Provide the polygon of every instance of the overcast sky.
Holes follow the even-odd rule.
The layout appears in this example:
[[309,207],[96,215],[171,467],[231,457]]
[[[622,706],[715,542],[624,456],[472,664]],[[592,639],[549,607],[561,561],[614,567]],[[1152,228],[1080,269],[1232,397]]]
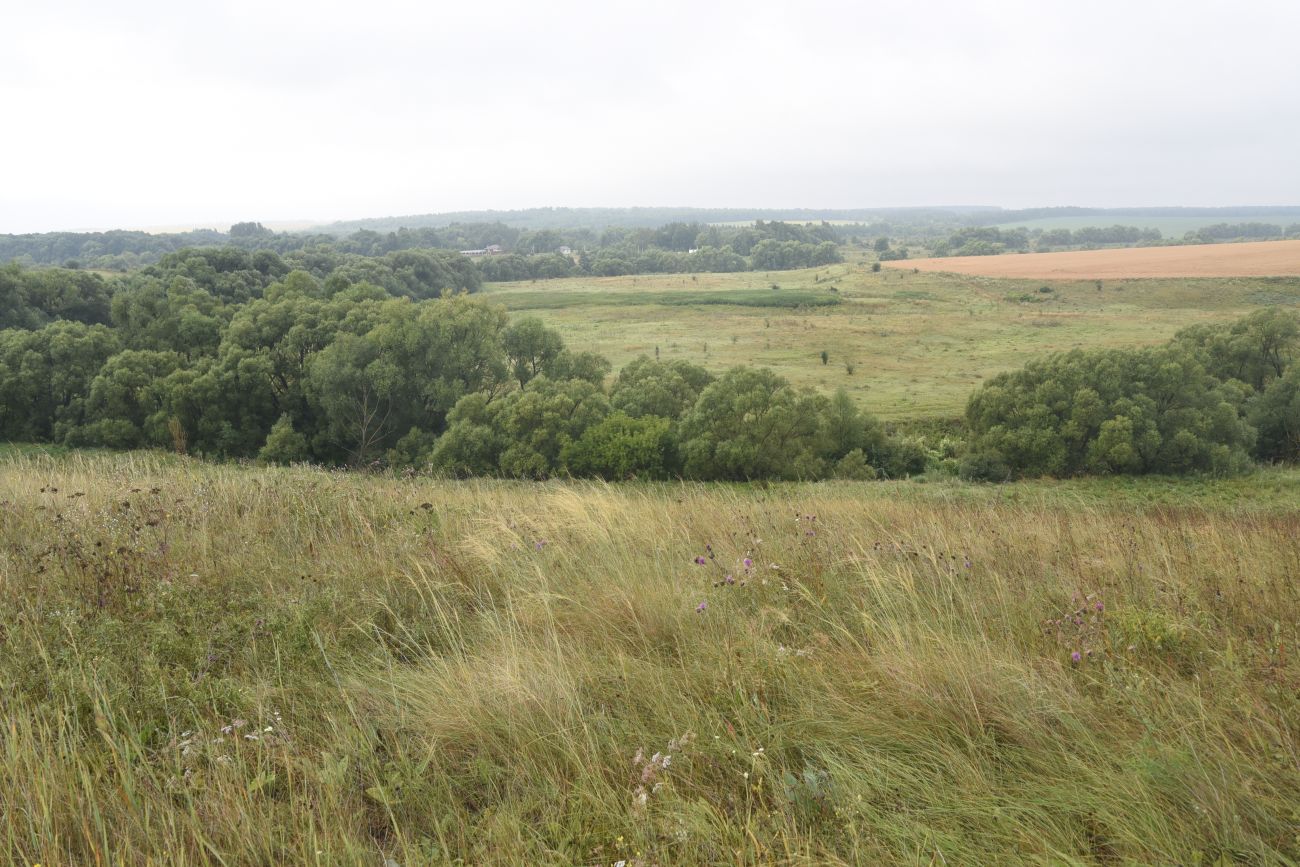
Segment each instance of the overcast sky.
[[570,206],[858,207],[951,204],[1132,206],[1156,205],[1300,204],[1300,2],[1184,0],[953,2],[676,2],[440,2],[427,0],[178,2],[41,0],[5,4],[6,46],[0,54],[0,232],[385,216],[465,209]]

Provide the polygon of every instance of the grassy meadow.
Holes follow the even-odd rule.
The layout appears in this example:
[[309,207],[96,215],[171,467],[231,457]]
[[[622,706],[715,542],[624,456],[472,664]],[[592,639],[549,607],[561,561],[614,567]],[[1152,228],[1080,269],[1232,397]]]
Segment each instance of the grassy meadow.
[[1232,319],[1266,304],[1300,304],[1300,278],[1152,279],[1096,282],[1015,280],[887,269],[875,273],[859,258],[841,265],[787,272],[582,278],[488,285],[483,296],[505,305],[515,315],[534,315],[561,331],[569,345],[606,354],[616,369],[640,354],[688,360],[718,372],[740,363],[770,366],[795,383],[830,392],[843,385],[866,409],[887,420],[960,417],[969,394],[988,376],[1021,366],[1029,357],[1076,348],[1107,348],[1161,343],[1188,324]]
[[19,452],[0,454],[0,750],[0,859],[20,864],[903,864],[1294,863],[1300,860],[1300,517],[1300,471],[1271,470],[1223,483],[1145,479],[972,486],[951,482],[748,486],[473,482],[212,464],[161,455]]

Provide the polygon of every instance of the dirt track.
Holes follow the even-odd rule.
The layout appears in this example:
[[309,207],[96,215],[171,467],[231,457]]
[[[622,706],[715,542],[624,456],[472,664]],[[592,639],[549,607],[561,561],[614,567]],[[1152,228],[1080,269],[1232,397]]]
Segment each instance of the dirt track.
[[1090,251],[918,259],[886,262],[885,267],[999,277],[1038,279],[1108,279],[1177,277],[1280,276],[1300,275],[1300,240],[1100,250]]

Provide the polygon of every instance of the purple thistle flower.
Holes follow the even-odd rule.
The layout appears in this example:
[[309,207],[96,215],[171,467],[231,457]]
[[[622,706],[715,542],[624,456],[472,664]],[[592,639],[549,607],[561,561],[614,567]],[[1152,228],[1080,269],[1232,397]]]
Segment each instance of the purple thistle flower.
[[546,540],[539,540],[535,542],[535,551],[542,551],[546,544]]
[[1096,611],[1100,612],[1104,611],[1104,603],[1100,600],[1096,602],[1094,607]]
[[696,613],[702,613],[706,610],[708,606],[706,601],[701,601],[695,608]]
[[753,562],[751,558],[745,557],[742,562],[745,569],[747,570],[752,568]]
[[732,585],[736,582],[734,578],[731,574],[727,574],[724,579],[725,583],[728,585]]
[[703,556],[697,556],[694,561],[698,565],[706,565],[707,561]]
[[1072,652],[1071,657],[1071,661],[1076,664],[1082,661],[1082,656],[1078,650]]

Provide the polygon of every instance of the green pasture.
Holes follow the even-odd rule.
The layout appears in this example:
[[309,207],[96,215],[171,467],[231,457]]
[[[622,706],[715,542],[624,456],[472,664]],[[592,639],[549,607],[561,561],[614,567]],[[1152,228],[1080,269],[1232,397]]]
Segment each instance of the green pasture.
[[717,372],[742,363],[770,366],[796,383],[829,392],[842,386],[871,411],[893,420],[959,416],[970,393],[985,379],[1040,355],[1079,348],[1138,346],[1163,342],[1184,326],[1230,319],[1261,306],[1300,304],[1300,278],[1152,279],[1104,282],[1034,281],[890,270],[874,272],[861,260],[839,265],[790,272],[606,277],[491,284],[482,293],[518,315],[534,315],[561,331],[570,346],[607,355],[616,369],[639,355],[691,360]]

